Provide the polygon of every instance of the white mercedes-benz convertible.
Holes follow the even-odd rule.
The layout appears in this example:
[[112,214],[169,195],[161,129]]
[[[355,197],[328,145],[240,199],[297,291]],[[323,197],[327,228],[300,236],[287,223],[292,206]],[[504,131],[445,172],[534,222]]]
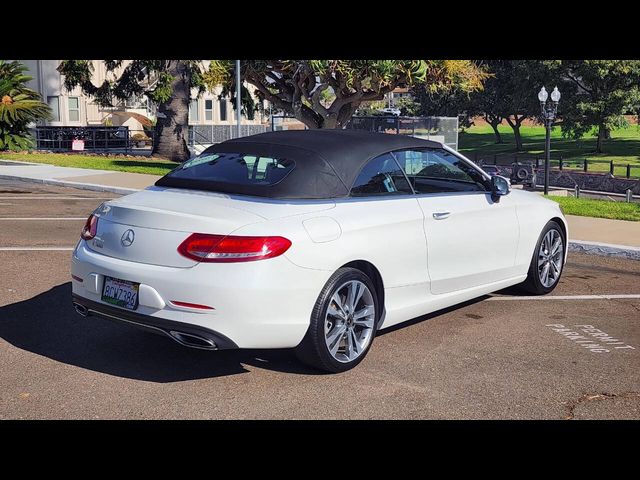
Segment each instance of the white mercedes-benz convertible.
[[145,190],[102,204],[88,219],[71,260],[73,303],[78,313],[117,320],[167,336],[185,346],[206,349],[295,347],[301,361],[335,373],[353,368],[365,357],[378,330],[516,284],[532,294],[548,294],[558,283],[567,256],[567,224],[558,204],[533,193],[512,189],[504,177],[488,175],[469,160],[439,143],[406,136],[347,131],[311,130],[266,133],[222,142],[181,165]]

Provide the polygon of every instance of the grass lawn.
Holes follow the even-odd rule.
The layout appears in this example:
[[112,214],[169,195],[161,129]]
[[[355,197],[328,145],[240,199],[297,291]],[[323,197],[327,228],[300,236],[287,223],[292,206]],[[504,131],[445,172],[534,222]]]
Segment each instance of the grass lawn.
[[[608,161],[613,160],[615,164],[624,165],[628,164],[640,166],[640,125],[630,125],[629,127],[612,131],[612,139],[604,141],[603,154],[595,154],[596,139],[592,134],[576,140],[563,138],[559,127],[554,127],[552,131],[551,148],[551,159],[557,159],[562,155],[564,161],[574,162],[568,168],[582,168],[575,165],[582,159]],[[472,158],[474,152],[489,154],[515,153],[515,142],[512,129],[507,125],[498,126],[505,144],[495,144],[495,138],[492,128],[485,124],[477,126],[473,126],[459,136],[459,150]],[[544,156],[545,130],[543,126],[522,126],[521,131],[524,149],[523,153]],[[609,171],[609,165],[605,163],[589,163],[589,171]],[[619,176],[627,175],[625,166],[615,167],[614,175]],[[633,168],[630,173],[636,177],[640,176],[640,168]]]
[[640,203],[631,203],[589,199],[553,196],[546,196],[551,200],[558,202],[562,207],[565,214],[570,215],[604,218],[620,220],[636,221],[640,221]]
[[85,168],[94,169],[109,170],[158,175],[164,175],[178,165],[176,162],[157,158],[138,157],[134,158],[118,157],[89,156],[80,154],[33,153],[28,154],[8,152],[0,152],[0,159],[49,164],[65,167]]

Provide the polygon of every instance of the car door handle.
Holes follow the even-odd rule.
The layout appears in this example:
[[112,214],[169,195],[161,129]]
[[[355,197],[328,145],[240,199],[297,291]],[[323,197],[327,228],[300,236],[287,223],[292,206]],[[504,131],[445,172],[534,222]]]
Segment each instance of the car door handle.
[[433,218],[437,220],[445,219],[449,217],[450,216],[450,212],[437,212],[433,213]]

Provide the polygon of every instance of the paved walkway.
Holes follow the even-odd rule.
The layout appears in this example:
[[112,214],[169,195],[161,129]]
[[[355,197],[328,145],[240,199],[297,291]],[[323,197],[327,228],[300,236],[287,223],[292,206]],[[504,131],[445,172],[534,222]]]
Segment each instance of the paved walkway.
[[51,165],[9,161],[0,159],[0,178],[15,179],[40,182],[49,184],[62,185],[100,191],[111,191],[124,194],[139,190],[151,185],[161,177],[156,175],[142,174],[81,168],[61,167]]
[[640,248],[640,222],[626,221],[568,215],[566,217],[569,223],[570,235],[571,240],[579,240],[632,246]]
[[[8,161],[0,159],[0,178],[24,180],[101,191],[108,191],[125,194],[145,188],[155,183],[161,177],[154,175],[76,168],[60,167],[50,165]],[[634,222],[567,215],[570,231],[570,240],[603,247],[628,246],[634,250],[634,258],[640,255],[640,222]]]

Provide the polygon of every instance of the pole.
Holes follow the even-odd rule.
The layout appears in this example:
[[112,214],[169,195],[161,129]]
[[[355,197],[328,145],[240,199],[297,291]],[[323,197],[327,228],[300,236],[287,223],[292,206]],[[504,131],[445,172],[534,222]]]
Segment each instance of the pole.
[[550,157],[550,121],[546,119],[545,123],[546,129],[545,152],[545,164],[544,185],[544,195],[548,195],[549,181]]
[[241,120],[241,83],[240,64],[240,60],[236,60],[236,115],[237,119],[236,130],[236,138],[240,138]]

